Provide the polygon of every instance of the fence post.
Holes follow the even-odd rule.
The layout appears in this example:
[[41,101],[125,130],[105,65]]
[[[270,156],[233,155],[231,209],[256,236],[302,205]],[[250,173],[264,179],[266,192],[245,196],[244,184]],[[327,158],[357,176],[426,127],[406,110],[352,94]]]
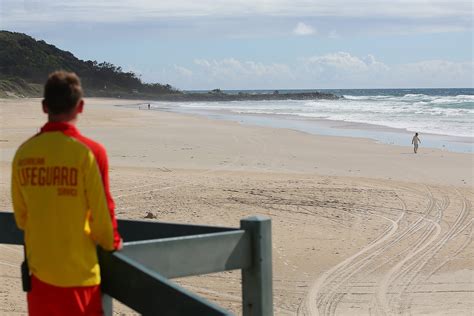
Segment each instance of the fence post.
[[102,293],[102,304],[104,315],[105,316],[113,316],[113,302],[112,297],[104,293]]
[[251,233],[252,249],[252,266],[246,269],[242,269],[242,278],[243,316],[273,316],[273,310],[272,272],[272,253],[271,230],[271,219],[259,216],[253,216],[241,220],[241,229]]

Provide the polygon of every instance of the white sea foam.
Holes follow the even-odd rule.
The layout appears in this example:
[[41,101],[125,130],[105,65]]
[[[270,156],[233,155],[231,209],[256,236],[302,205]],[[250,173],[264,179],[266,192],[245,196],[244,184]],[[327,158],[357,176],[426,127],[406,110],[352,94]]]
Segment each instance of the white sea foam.
[[180,103],[179,107],[198,110],[224,110],[239,114],[266,114],[292,116],[306,118],[318,118],[350,122],[380,125],[394,128],[398,128],[425,133],[467,137],[474,137],[473,131],[474,121],[474,95],[454,95],[448,96],[430,95],[410,93],[401,96],[385,95],[369,95],[365,96],[345,95],[343,99],[332,100],[298,101],[293,100],[271,101],[249,101]]

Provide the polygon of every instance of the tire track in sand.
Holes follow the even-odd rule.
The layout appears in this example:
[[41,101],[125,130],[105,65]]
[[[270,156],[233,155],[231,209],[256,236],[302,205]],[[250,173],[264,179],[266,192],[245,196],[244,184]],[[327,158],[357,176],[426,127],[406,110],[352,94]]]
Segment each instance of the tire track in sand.
[[[425,221],[429,221],[429,227],[424,231],[422,235],[410,250],[410,252],[400,261],[391,268],[385,275],[378,287],[376,296],[377,310],[380,313],[384,315],[390,312],[389,302],[387,296],[389,286],[397,279],[409,272],[409,270],[403,270],[403,267],[406,263],[415,258],[419,255],[435,241],[441,231],[440,225],[434,220],[427,218],[436,207],[436,201],[429,189],[427,195],[429,202],[427,212],[412,226],[417,226]],[[437,212],[436,220],[440,220],[440,212]]]
[[[433,229],[428,229],[429,233],[424,232],[417,242],[417,247],[420,252],[435,240],[433,239],[426,240],[433,230],[439,231],[439,225],[435,221],[441,219],[439,211],[435,220],[429,218],[436,205],[435,199],[429,196],[428,205],[425,212],[419,217],[417,221],[402,231],[397,233],[398,228],[398,224],[405,214],[407,208],[405,202],[400,198],[404,211],[396,221],[386,218],[384,218],[392,222],[392,227],[375,241],[360,251],[324,273],[311,287],[302,305],[298,310],[298,315],[307,314],[311,315],[328,314],[330,315],[335,314],[337,304],[343,297],[346,293],[336,293],[337,289],[345,285],[350,278],[366,267],[375,262],[375,259],[388,250],[395,244],[423,229],[426,222],[430,223],[430,228],[433,226]],[[384,313],[384,307],[380,308],[380,303],[375,302],[378,312]],[[329,288],[326,293],[319,294],[323,288]],[[417,190],[409,188],[409,193],[416,193]],[[389,242],[385,242],[395,235],[395,238]],[[336,281],[336,285],[332,286],[330,285]],[[413,255],[411,250],[411,255],[416,256],[418,252]]]
[[[424,278],[417,282],[417,279],[420,279],[420,273],[437,254],[452,240],[463,230],[472,222],[472,218],[468,218],[471,211],[471,203],[458,191],[462,204],[461,209],[458,214],[453,225],[450,228],[439,240],[436,244],[432,246],[430,250],[426,252],[425,256],[413,263],[413,264],[416,269],[414,274],[408,282],[404,282],[405,286],[401,294],[401,295],[406,294],[410,287],[416,288],[417,285],[421,282],[427,281],[428,277]],[[404,304],[401,309],[402,311],[411,309],[411,300],[403,299],[400,301]],[[468,243],[464,243],[461,248],[462,250],[466,244]],[[430,272],[427,276],[430,276],[434,273]],[[459,254],[459,251],[455,252]],[[438,268],[432,269],[437,270]]]
[[[323,286],[326,283],[334,282],[341,274],[346,276],[344,281],[346,281],[356,272],[365,266],[365,264],[371,260],[370,252],[389,239],[398,229],[398,222],[406,215],[406,204],[402,202],[402,213],[396,221],[394,221],[386,217],[370,213],[373,215],[382,218],[391,222],[391,226],[381,235],[366,247],[345,260],[341,262],[332,268],[326,271],[311,285],[307,295],[298,309],[298,315],[319,315],[319,309],[323,304],[328,307],[329,307],[331,312],[334,314],[336,305],[330,303],[332,299],[339,298],[334,296],[333,292],[329,293],[329,299],[317,300]],[[327,309],[323,308],[326,313]],[[356,262],[359,257],[360,259]]]

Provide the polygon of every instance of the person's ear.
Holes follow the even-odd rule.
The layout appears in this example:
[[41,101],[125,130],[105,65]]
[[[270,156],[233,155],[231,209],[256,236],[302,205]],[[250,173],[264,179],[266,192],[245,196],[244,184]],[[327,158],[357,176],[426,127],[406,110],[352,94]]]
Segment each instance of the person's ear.
[[45,114],[49,114],[49,110],[46,103],[44,99],[42,101],[42,109]]
[[78,101],[77,109],[77,113],[82,113],[84,108],[84,100],[82,99],[80,99],[79,103]]

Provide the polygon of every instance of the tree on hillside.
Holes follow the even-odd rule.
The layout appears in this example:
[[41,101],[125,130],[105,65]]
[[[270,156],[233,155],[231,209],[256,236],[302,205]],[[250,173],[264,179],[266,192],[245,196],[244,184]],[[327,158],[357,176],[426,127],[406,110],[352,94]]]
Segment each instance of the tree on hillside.
[[167,84],[163,85],[158,83],[147,84],[142,82],[139,76],[132,72],[124,72],[122,68],[106,61],[100,62],[88,60],[84,61],[77,58],[71,53],[60,49],[41,40],[39,41],[25,34],[5,31],[0,31],[0,78],[21,78],[28,82],[35,83],[43,83],[48,74],[55,70],[61,69],[75,72],[80,76],[86,91],[91,90],[102,91],[106,86],[108,91],[119,91],[126,92],[137,91],[152,94],[165,94],[180,93],[179,91]]

